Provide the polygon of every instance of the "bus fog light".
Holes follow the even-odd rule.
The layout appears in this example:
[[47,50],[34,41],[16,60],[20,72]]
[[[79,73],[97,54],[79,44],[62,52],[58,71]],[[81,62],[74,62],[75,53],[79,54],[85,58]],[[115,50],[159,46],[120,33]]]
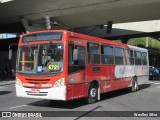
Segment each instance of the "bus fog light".
[[18,78],[16,78],[16,83],[17,85],[22,86],[22,83],[20,79]]
[[64,78],[62,78],[58,80],[54,83],[53,87],[57,87],[64,86]]

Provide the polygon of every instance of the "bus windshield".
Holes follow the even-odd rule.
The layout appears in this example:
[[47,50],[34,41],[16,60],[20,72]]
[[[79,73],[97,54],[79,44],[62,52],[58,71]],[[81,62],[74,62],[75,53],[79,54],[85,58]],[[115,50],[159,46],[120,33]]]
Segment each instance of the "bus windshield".
[[36,74],[51,74],[55,73],[55,74],[59,73],[63,71],[63,57],[64,49],[63,44],[58,43],[54,44],[52,43],[48,43],[50,44],[45,44],[31,45],[27,44],[24,46],[19,47],[18,54],[17,64],[18,68],[17,67],[17,72],[21,73]]

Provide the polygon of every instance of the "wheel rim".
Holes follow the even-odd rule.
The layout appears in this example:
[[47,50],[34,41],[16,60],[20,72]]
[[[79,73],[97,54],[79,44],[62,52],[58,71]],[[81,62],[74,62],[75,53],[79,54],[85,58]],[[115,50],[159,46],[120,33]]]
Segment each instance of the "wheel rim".
[[135,87],[137,91],[138,89],[138,84],[136,80],[135,84],[137,84],[135,86],[137,87]]
[[138,89],[138,85],[135,79],[134,82],[134,90],[137,90]]
[[91,98],[95,98],[96,96],[96,89],[94,88],[93,87],[90,91],[90,96]]
[[136,80],[135,82],[135,86],[134,84],[135,87],[134,87],[136,91],[137,87]]

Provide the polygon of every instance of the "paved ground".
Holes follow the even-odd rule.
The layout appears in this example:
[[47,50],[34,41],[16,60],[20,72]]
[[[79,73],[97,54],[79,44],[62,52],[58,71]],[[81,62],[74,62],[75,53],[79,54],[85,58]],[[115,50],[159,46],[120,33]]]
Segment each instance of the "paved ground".
[[[54,115],[59,114],[58,118],[54,117],[54,119],[65,119],[63,117],[59,118],[61,116],[63,116],[70,115],[74,117],[65,117],[66,120],[67,119],[96,119],[100,119],[129,120],[140,120],[146,119],[148,118],[142,117],[129,117],[131,118],[125,117],[106,117],[108,118],[102,117],[96,118],[90,116],[95,116],[93,115],[97,114],[92,111],[124,111],[124,113],[121,112],[120,114],[126,114],[125,111],[160,111],[160,81],[152,81],[148,82],[148,84],[141,86],[140,90],[137,92],[133,93],[129,93],[126,89],[118,91],[116,91],[108,93],[102,95],[102,100],[96,103],[92,104],[84,104],[83,99],[70,102],[58,102],[56,101],[51,105],[49,101],[47,100],[34,99],[26,98],[20,98],[16,97],[15,92],[15,86],[14,81],[1,81],[0,84],[0,111],[60,111],[59,113],[55,112],[52,112],[52,115]],[[62,111],[89,111],[87,112],[77,112],[79,113],[72,112],[66,113]],[[152,119],[155,120],[159,120],[160,118],[154,117],[150,117],[148,120]],[[54,120],[51,116],[47,118],[43,118],[41,119]],[[16,120],[18,118],[11,118]],[[89,116],[89,118],[85,117]],[[103,115],[105,114],[104,112]]]
[[15,80],[11,79],[12,80],[0,80],[0,86],[4,86],[8,85],[15,84]]

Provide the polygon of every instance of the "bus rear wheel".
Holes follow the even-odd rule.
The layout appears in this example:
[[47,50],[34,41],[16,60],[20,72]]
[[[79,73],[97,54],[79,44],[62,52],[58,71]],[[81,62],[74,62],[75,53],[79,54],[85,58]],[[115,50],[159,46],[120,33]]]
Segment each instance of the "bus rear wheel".
[[91,84],[88,91],[88,96],[85,101],[89,104],[94,103],[97,101],[98,95],[98,89],[97,85],[93,84]]
[[132,87],[130,89],[131,92],[135,92],[138,91],[139,87],[138,86],[137,78],[135,77],[133,77],[132,83]]

